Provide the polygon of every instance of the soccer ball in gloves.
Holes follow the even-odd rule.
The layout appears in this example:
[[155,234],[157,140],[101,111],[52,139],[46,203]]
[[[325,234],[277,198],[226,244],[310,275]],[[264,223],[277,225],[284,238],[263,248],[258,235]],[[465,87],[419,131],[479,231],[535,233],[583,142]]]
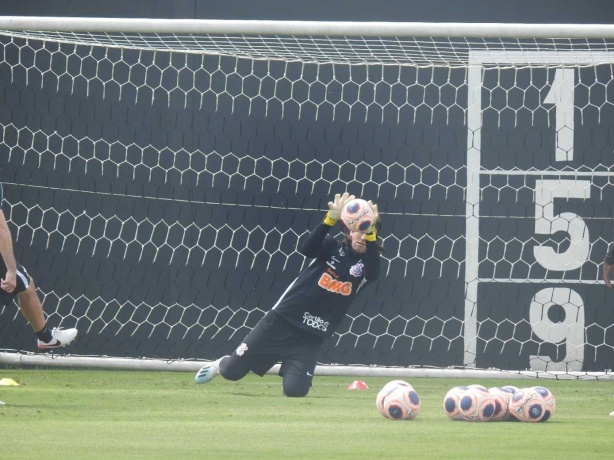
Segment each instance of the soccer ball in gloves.
[[353,199],[345,204],[341,213],[341,218],[345,225],[351,232],[355,232],[359,231],[363,232],[367,232],[374,223],[375,217],[375,212],[366,200],[360,199]]

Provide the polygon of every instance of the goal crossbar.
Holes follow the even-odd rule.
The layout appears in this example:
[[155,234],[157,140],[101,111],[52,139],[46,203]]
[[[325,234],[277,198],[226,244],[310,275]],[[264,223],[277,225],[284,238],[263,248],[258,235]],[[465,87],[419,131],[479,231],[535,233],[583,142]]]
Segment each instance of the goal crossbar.
[[53,17],[19,16],[0,16],[0,30],[13,31],[33,30],[40,31],[79,32],[187,34],[221,34],[314,36],[378,36],[382,37],[405,36],[499,38],[562,38],[601,39],[614,38],[614,24],[540,24],[518,23],[448,23],[402,22],[285,21],[263,20],[176,19],[111,18]]

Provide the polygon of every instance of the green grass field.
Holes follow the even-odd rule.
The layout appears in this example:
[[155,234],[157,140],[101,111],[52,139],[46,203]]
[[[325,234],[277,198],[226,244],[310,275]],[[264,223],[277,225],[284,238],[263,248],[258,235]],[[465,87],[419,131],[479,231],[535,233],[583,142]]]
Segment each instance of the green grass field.
[[[503,422],[481,423],[455,422],[448,419],[442,410],[442,400],[448,389],[461,384],[479,383],[488,387],[510,384],[520,387],[536,385],[536,380],[471,380],[421,378],[410,381],[421,397],[421,412],[414,421],[394,421],[383,418],[375,407],[376,393],[390,378],[315,377],[312,391],[306,398],[292,399],[281,396],[281,378],[270,375],[261,378],[251,375],[239,382],[228,382],[219,378],[204,386],[194,385],[192,373],[0,368],[0,378],[12,378],[21,386],[0,386],[0,399],[7,404],[0,407],[0,459],[49,458],[115,458],[180,459],[197,458],[288,459],[430,459],[455,458],[512,459],[614,459],[614,417],[608,414],[614,410],[614,383],[605,381],[538,381],[555,393],[558,408],[552,419],[540,424]],[[347,390],[353,379],[362,379],[370,386],[370,390]]]

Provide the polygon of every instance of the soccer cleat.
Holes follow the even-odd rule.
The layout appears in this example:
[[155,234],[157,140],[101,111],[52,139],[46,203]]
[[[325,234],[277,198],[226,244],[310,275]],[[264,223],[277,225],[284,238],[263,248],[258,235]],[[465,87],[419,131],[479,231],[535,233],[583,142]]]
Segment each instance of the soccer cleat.
[[52,349],[66,346],[70,344],[76,337],[78,332],[75,328],[68,329],[52,328],[52,338],[50,342],[44,342],[39,339],[37,342],[38,348],[39,350]]
[[219,367],[220,363],[223,357],[217,360],[212,362],[205,365],[196,373],[195,378],[195,382],[198,384],[203,384],[207,383],[212,380],[218,375],[219,371]]
[[217,376],[219,370],[219,366],[217,361],[204,365],[196,374],[195,377],[195,382],[198,384],[203,384],[207,383]]

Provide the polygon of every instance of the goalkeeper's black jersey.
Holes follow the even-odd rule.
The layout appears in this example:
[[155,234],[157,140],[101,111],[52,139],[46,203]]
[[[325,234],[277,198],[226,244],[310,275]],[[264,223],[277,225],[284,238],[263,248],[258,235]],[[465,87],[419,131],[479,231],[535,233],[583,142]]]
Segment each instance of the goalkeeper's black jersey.
[[272,310],[287,321],[311,333],[325,337],[331,336],[338,327],[359,290],[366,284],[378,278],[380,269],[380,257],[376,242],[366,242],[366,251],[362,254],[355,253],[349,244],[337,240],[328,234],[330,227],[321,222],[310,234],[302,246],[300,252],[307,257],[315,258],[310,265],[293,281],[275,305]]

